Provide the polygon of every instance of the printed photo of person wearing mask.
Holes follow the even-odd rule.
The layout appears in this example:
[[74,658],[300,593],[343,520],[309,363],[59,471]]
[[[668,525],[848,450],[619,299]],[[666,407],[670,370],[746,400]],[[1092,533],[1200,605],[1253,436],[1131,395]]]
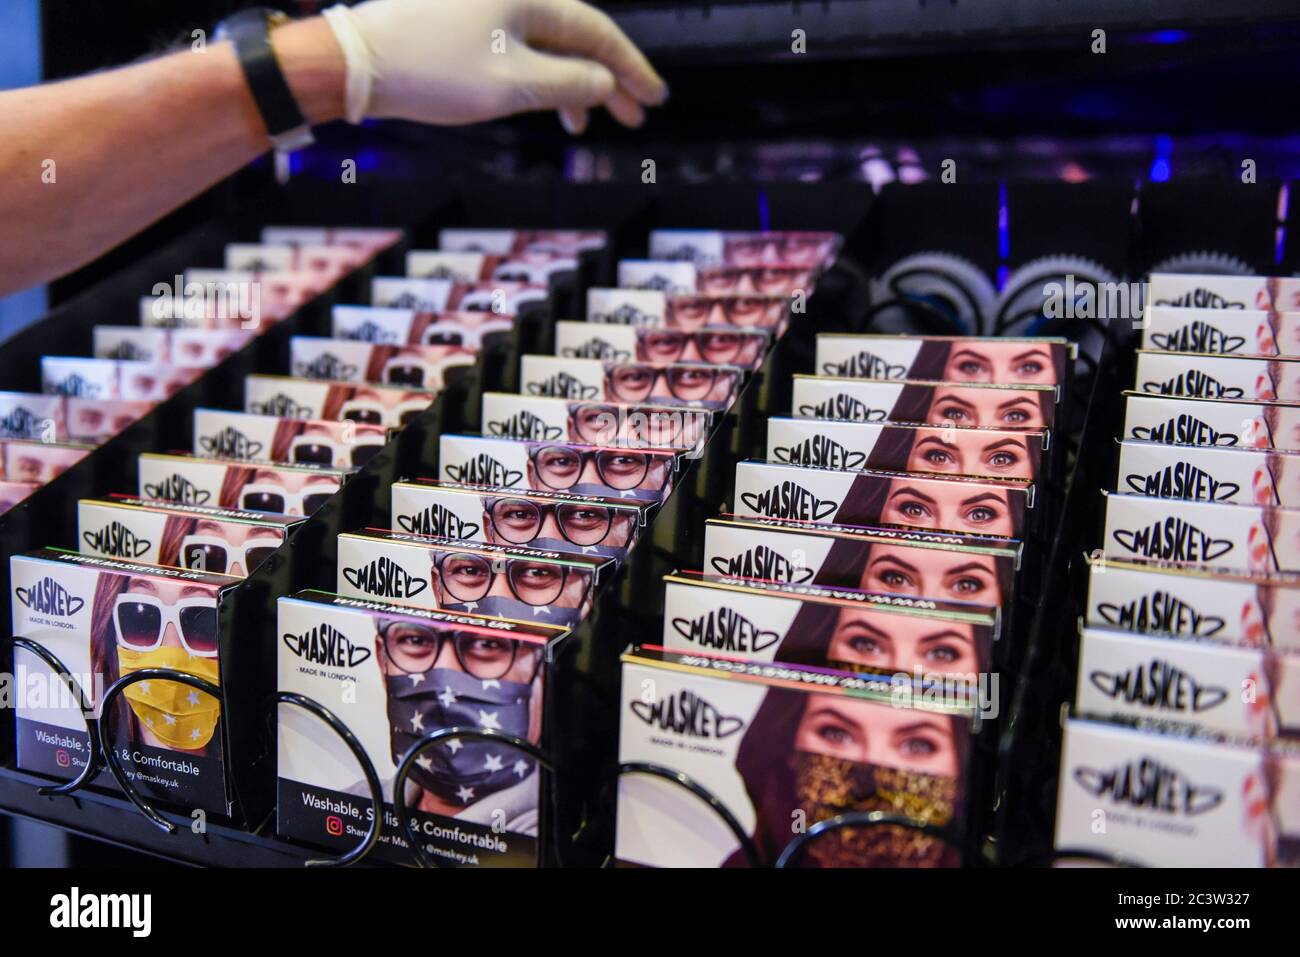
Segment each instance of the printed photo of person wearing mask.
[[1023,391],[988,388],[963,388],[946,384],[932,386],[909,385],[904,387],[890,420],[943,425],[949,422],[957,426],[1041,429],[1049,425],[1055,396],[1049,391]]
[[637,349],[637,360],[659,368],[677,363],[696,363],[754,368],[762,361],[769,339],[766,334],[724,330],[701,330],[692,332],[670,329],[640,329],[636,331]]
[[483,528],[488,543],[527,546],[539,549],[597,555],[622,561],[636,538],[638,516],[632,509],[616,509],[592,503],[530,500],[525,498],[484,496]]
[[[575,402],[568,405],[567,438],[571,441],[591,445],[626,445],[656,448],[693,448],[707,432],[709,413],[668,406],[642,406],[620,403]],[[546,438],[557,439],[562,436],[556,435]]]
[[813,269],[793,266],[754,267],[699,267],[696,272],[696,290],[709,297],[735,296],[771,296],[788,297],[798,290],[810,291],[813,280]]
[[589,447],[548,443],[528,443],[527,479],[529,488],[585,495],[619,497],[650,501],[663,501],[671,492],[673,464],[673,456],[619,447]]
[[300,516],[309,516],[326,503],[342,486],[335,474],[273,468],[269,467],[245,468],[228,467],[220,492],[218,504],[222,507]]
[[664,328],[668,329],[691,332],[707,329],[724,329],[729,328],[778,330],[783,328],[790,302],[789,297],[784,295],[721,296],[711,295],[680,295],[667,297],[665,308]]
[[[220,685],[217,603],[212,587],[151,577],[101,574],[94,596],[91,643],[93,672],[104,675],[105,688],[122,676],[146,668],[165,668],[194,675]],[[211,696],[175,681],[140,681],[126,688],[117,700],[113,728],[129,741],[162,749],[215,758],[220,757],[220,702]]]
[[[774,688],[768,691],[744,734],[734,763],[754,808],[756,821],[753,839],[765,864],[773,864],[795,836],[790,823],[798,817],[810,825],[847,812],[883,811],[939,826],[959,826],[970,732],[965,719],[861,699]],[[957,850],[937,838],[894,826],[836,829],[811,842],[797,863],[804,867],[948,867],[960,864]],[[744,855],[738,849],[722,866],[746,866]]]
[[863,474],[857,478],[836,515],[835,520],[842,524],[871,526],[890,525],[990,536],[1018,538],[1023,532],[1025,493],[1019,486],[1003,487],[959,480],[938,481],[904,475],[888,478],[879,475]]
[[22,482],[44,485],[80,461],[88,454],[89,450],[84,448],[58,446],[51,444],[15,441],[0,441],[0,478],[13,482]]
[[99,445],[117,435],[151,412],[156,403],[148,401],[109,400],[105,401],[76,398],[68,398],[66,412],[67,434],[71,440]]
[[[1054,385],[1064,382],[1066,349],[1024,340],[991,341],[979,338],[961,339],[939,339],[922,341],[913,362],[896,378],[947,383],[979,383],[1005,385],[1027,384]],[[854,375],[853,371],[844,368],[845,363],[826,363],[821,371],[825,375]]]
[[[1003,430],[993,431],[970,428],[924,427],[885,427],[879,430],[873,444],[869,438],[863,438],[862,446],[871,445],[865,453],[860,448],[845,448],[843,461],[826,466],[851,470],[864,468],[984,477],[1034,479],[1041,461],[1042,437],[1029,434],[1023,436]],[[813,436],[791,447],[777,445],[772,448],[771,459],[778,462],[805,462],[821,466],[817,458],[807,458],[808,445],[818,437]],[[801,420],[810,430],[816,424]],[[798,434],[811,435],[802,426]]]
[[198,518],[187,518],[175,515],[167,517],[159,547],[158,564],[162,565],[229,575],[242,578],[250,574],[284,542],[284,532],[271,526]]
[[[543,689],[543,646],[477,627],[441,628],[428,623],[379,616],[377,658],[388,693],[388,712],[394,765],[424,735],[449,726],[497,730],[537,744],[541,736]],[[454,739],[425,750],[412,767],[404,797],[409,808],[531,836],[538,834],[539,777],[536,762],[528,755],[494,741]]]
[[799,231],[783,232],[723,233],[723,257],[725,265],[742,268],[753,268],[771,266],[817,269],[829,266],[839,247],[840,238],[837,234]]
[[856,672],[868,672],[891,675],[896,673],[972,677],[988,670],[991,636],[986,629],[968,622],[869,610],[861,607],[846,607],[804,602],[773,657],[774,661]]
[[623,402],[668,405],[680,404],[721,409],[730,405],[741,384],[742,373],[739,367],[683,364],[657,366],[648,364],[628,363],[607,366],[605,370],[605,397]]
[[593,580],[592,571],[547,559],[439,548],[430,550],[431,578],[436,608],[478,615],[493,616],[571,628],[576,627],[590,609]]

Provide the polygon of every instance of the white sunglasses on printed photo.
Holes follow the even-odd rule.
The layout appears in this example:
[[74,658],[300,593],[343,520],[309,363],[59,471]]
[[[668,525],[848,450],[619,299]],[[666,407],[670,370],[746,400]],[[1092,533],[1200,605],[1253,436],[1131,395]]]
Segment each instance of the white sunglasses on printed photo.
[[274,552],[281,542],[271,538],[263,538],[234,546],[218,536],[194,534],[183,537],[180,550],[181,564],[183,568],[229,575],[228,570],[238,563],[247,576]]
[[444,376],[448,368],[459,366],[472,366],[476,358],[472,355],[451,355],[438,362],[425,361],[416,356],[395,356],[384,363],[381,379],[381,384],[402,386],[413,388],[427,388],[440,389],[445,385]]
[[475,350],[480,350],[483,337],[496,332],[509,331],[512,325],[512,319],[487,320],[469,328],[465,323],[452,320],[432,322],[423,332],[421,342],[426,345],[440,345],[455,346]]
[[240,507],[244,509],[281,514],[310,515],[325,504],[331,496],[337,492],[340,486],[334,482],[314,484],[295,492],[289,492],[277,483],[249,483],[242,490],[240,496]]
[[156,650],[162,646],[167,625],[174,625],[183,648],[193,657],[210,658],[218,655],[218,631],[216,599],[209,597],[182,598],[173,604],[165,603],[155,595],[124,593],[117,597],[114,608],[114,618],[118,645],[132,651],[147,652]]
[[306,434],[296,437],[291,443],[289,461],[295,464],[311,464],[327,466],[362,466],[377,454],[385,443],[382,436],[370,434],[357,436],[352,443],[336,440],[328,436],[313,434]]
[[418,414],[429,407],[429,403],[419,399],[402,402],[395,408],[390,409],[378,401],[366,399],[358,399],[346,402],[341,406],[339,418],[360,424],[383,425],[389,428],[399,428],[405,425]]

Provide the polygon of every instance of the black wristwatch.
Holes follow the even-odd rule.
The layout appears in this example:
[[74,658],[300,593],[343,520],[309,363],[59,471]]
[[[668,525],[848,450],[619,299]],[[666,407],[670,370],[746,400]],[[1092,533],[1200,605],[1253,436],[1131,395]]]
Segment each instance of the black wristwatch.
[[276,151],[287,152],[303,148],[315,142],[312,131],[289,87],[270,43],[270,30],[288,21],[288,17],[279,11],[258,7],[239,11],[220,23],[216,31],[217,40],[230,39],[235,47],[244,75]]

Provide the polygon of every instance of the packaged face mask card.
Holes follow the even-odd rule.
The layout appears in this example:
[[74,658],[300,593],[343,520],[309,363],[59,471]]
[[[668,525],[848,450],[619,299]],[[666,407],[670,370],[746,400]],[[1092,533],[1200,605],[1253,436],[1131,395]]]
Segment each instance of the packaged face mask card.
[[[872,676],[843,674],[805,668],[740,663],[733,659],[647,647],[623,655],[619,761],[652,763],[690,775],[729,808],[756,845],[760,864],[771,865],[795,836],[790,825],[799,810],[809,826],[844,812],[880,810],[946,825],[959,835],[963,828],[974,709],[964,704],[936,707],[912,698],[890,698],[890,684]],[[708,805],[667,781],[644,775],[624,775],[619,779],[615,855],[620,862],[651,867],[745,867],[748,863],[734,835]],[[809,844],[798,867],[957,866],[960,850],[936,838],[882,826],[868,830],[839,829]]]
[[[238,580],[226,576],[81,555],[56,549],[45,549],[11,559],[13,634],[37,641],[58,657],[78,681],[96,711],[101,711],[104,691],[119,678],[141,669],[162,668],[185,672],[222,687],[228,682],[221,672],[218,605],[224,591]],[[146,799],[229,815],[230,790],[223,758],[226,749],[219,699],[175,681],[151,680],[131,684],[115,699],[114,710],[99,719],[111,722],[115,752],[123,768]],[[75,778],[90,758],[89,736],[75,698],[38,658],[18,650],[15,664],[46,683],[47,693],[17,703],[18,767],[59,778]],[[95,782],[113,788],[113,780],[105,769]]]
[[[349,700],[337,713],[363,746],[380,779],[384,804],[380,839],[372,854],[391,863],[416,863],[395,813],[393,792],[398,762],[427,733],[450,727],[491,728],[539,745],[543,737],[543,708],[548,648],[563,632],[539,623],[415,608],[310,591],[278,599],[278,690],[301,694],[327,705]],[[464,738],[427,748],[407,778],[404,798],[415,832],[429,854],[454,865],[471,867],[538,866],[542,828],[542,773],[532,756],[497,742]],[[298,708],[278,709],[278,834],[341,852],[358,844],[367,831],[374,811],[364,773],[344,741],[314,716]]]

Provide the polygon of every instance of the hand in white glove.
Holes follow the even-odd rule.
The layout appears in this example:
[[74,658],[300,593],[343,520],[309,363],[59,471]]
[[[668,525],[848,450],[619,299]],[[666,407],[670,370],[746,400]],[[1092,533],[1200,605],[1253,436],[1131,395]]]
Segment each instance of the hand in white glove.
[[667,97],[667,87],[644,56],[606,14],[578,0],[371,0],[353,8],[335,6],[323,12],[346,58],[346,118],[355,123],[364,117],[397,118],[447,125],[469,124],[525,111],[557,109],[566,128],[576,134],[586,128],[589,108],[602,105],[623,125],[638,127],[644,120],[644,105],[660,105]]

